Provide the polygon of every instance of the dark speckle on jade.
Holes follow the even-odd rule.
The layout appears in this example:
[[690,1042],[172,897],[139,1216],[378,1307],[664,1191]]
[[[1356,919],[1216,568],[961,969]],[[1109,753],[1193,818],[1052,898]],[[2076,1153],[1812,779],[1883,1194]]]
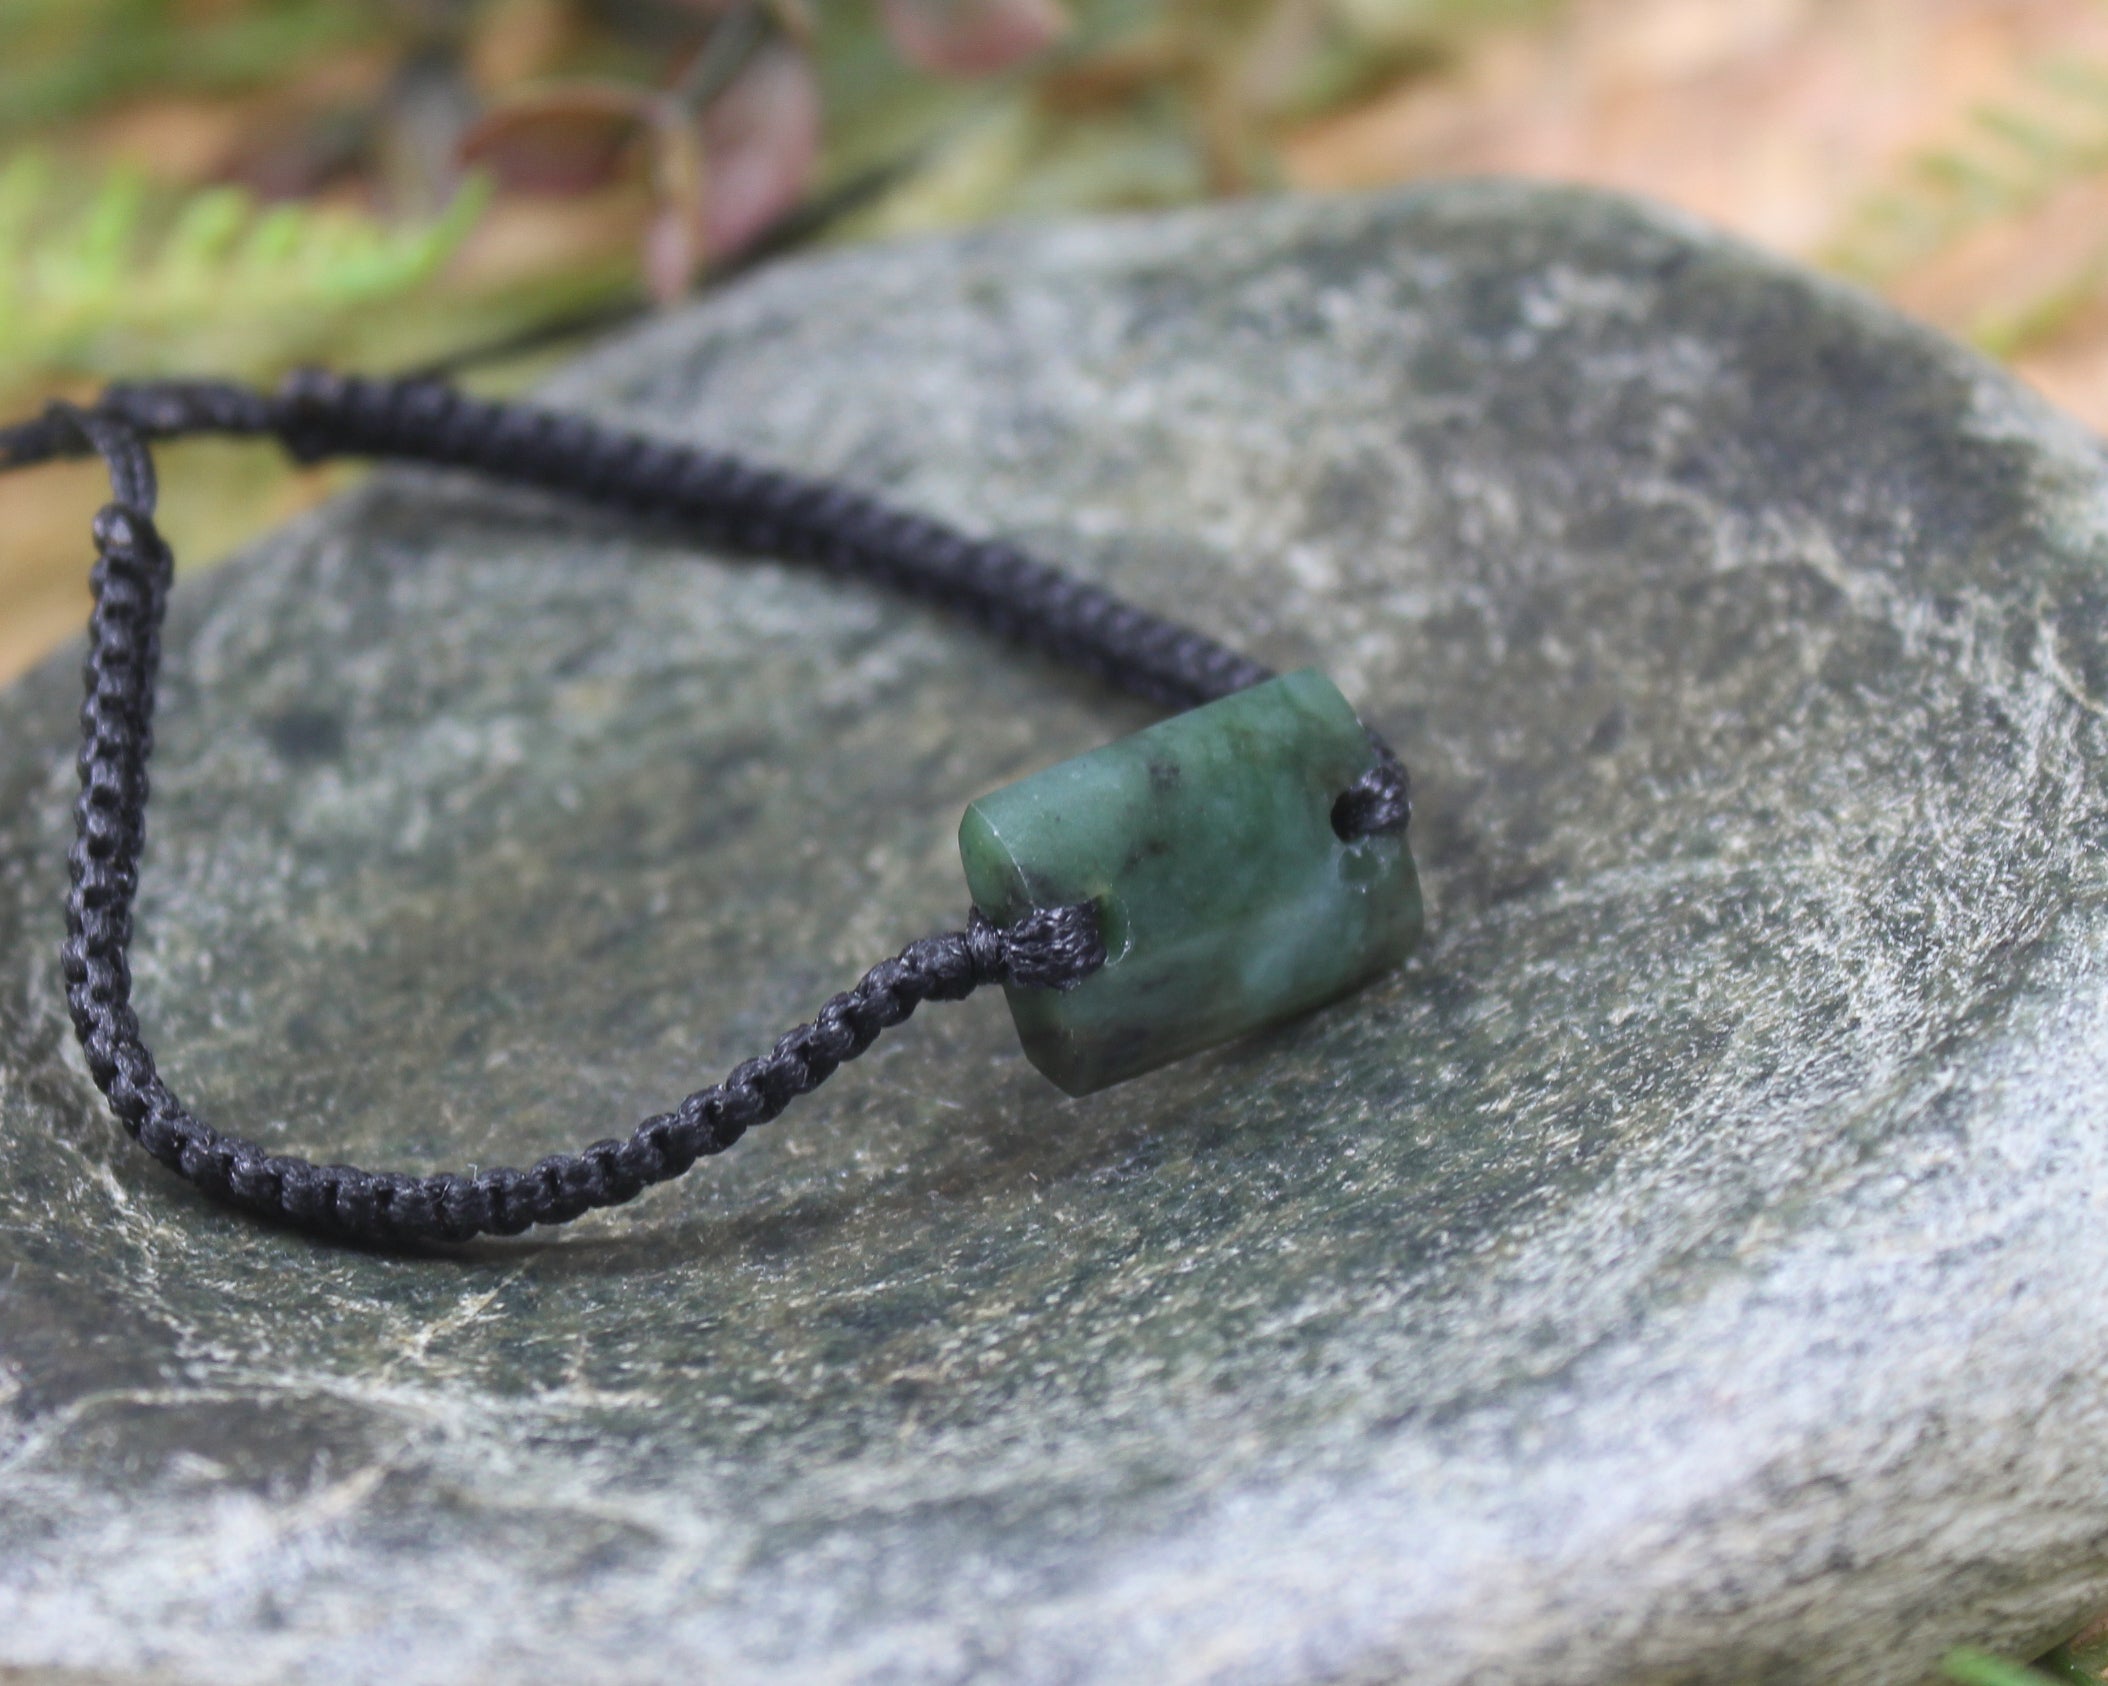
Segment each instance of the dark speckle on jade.
[[1050,768],[972,803],[959,828],[962,860],[976,906],[1003,923],[1039,907],[1091,901],[1099,908],[1109,955],[1106,967],[1069,992],[1008,989],[1011,1010],[1028,1059],[1068,1094],[1085,1095],[1215,1044],[1298,1016],[1350,992],[1400,961],[1420,936],[1423,904],[1403,833],[1343,841],[1330,824],[1335,800],[1373,764],[1366,733],[1346,700],[1313,668],[1251,688]]

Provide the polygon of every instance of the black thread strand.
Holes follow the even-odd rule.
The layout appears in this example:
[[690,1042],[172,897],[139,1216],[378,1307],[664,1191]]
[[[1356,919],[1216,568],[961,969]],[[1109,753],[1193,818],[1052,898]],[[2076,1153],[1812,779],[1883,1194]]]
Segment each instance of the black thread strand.
[[[55,403],[42,418],[0,431],[0,470],[92,451],[107,464],[114,496],[93,524],[96,549],[63,967],[70,1012],[91,1076],[122,1123],[154,1157],[217,1199],[338,1240],[399,1244],[514,1233],[629,1200],[770,1121],[930,1000],[956,1000],[989,983],[1069,989],[1105,963],[1095,912],[1087,905],[1040,909],[1003,928],[974,910],[966,930],[915,941],[721,1081],[616,1138],[521,1169],[415,1175],[312,1163],[212,1129],[188,1111],[160,1078],[133,1009],[128,955],[145,829],[160,641],[174,561],[153,520],[157,493],[150,441],[207,433],[273,436],[304,461],[350,454],[460,468],[667,522],[724,549],[779,556],[878,581],[948,608],[995,632],[1173,707],[1195,706],[1269,679],[1269,671],[1217,642],[1034,561],[1000,541],[975,539],[856,491],[527,406],[477,400],[432,381],[366,381],[310,372],[267,394],[213,381],[114,386],[92,410]],[[1376,766],[1338,799],[1333,824],[1347,838],[1403,828],[1410,816],[1409,783],[1396,755],[1372,732]]]

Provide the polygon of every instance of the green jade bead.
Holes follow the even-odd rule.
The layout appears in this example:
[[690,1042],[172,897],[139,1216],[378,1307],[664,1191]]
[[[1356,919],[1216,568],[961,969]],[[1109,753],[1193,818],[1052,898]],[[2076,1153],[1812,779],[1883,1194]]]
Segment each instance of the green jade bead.
[[1310,668],[1248,689],[1040,772],[973,802],[960,826],[961,857],[975,905],[1005,924],[1037,906],[1095,903],[1109,956],[1106,966],[1070,990],[1006,988],[1026,1057],[1071,1096],[1084,1095],[1235,1037],[1290,1020],[1347,994],[1400,962],[1420,936],[1423,903],[1403,832],[1344,842],[1330,823],[1335,802],[1375,761],[1365,730],[1338,689]]

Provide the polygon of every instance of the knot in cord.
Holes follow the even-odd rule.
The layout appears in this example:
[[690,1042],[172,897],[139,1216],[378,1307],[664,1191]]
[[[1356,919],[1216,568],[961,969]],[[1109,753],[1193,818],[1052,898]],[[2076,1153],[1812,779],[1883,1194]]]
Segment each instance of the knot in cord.
[[1032,909],[1010,926],[998,926],[977,907],[973,908],[965,937],[978,982],[1009,984],[1025,988],[1073,989],[1106,963],[1107,956],[1096,908],[1090,903]]
[[166,547],[158,543],[158,534],[150,516],[125,503],[113,502],[103,506],[93,519],[92,532],[99,560],[113,569],[162,569],[170,560]]
[[1344,841],[1351,842],[1373,835],[1402,831],[1408,826],[1412,812],[1410,778],[1406,768],[1387,743],[1372,731],[1368,737],[1377,762],[1335,801],[1331,816],[1334,832]]

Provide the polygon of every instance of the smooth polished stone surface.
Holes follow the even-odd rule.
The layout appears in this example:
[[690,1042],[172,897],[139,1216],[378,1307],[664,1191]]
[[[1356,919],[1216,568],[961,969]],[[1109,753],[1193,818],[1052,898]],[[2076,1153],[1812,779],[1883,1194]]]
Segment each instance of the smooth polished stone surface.
[[1421,898],[1406,839],[1401,833],[1342,842],[1330,824],[1333,805],[1375,762],[1363,725],[1329,679],[1309,668],[1182,714],[991,793],[968,806],[958,837],[973,904],[1004,925],[1036,908],[1091,903],[1098,908],[1107,964],[1070,990],[1005,988],[1022,1045],[1033,1064],[1072,1097],[1092,1093],[1196,1052],[1312,1012],[1398,965],[1421,932]]
[[[552,1236],[416,1258],[326,1249],[209,1207],[136,1152],[105,1116],[70,1045],[57,962],[77,690],[71,654],[0,700],[0,1662],[142,1683],[1395,1682],[1424,1686],[1916,1686],[1955,1641],[2026,1655],[2108,1598],[2108,477],[2099,447],[1992,369],[1868,302],[1671,219],[1590,195],[1483,185],[1030,231],[832,257],[766,274],[606,348],[555,392],[636,426],[844,476],[1056,560],[1291,670],[1317,663],[1411,762],[1428,937],[1402,968],[1328,1011],[1072,1103],[1023,1062],[999,997],[929,1008],[769,1129],[629,1207]],[[331,1158],[425,1168],[522,1160],[622,1129],[753,1054],[900,943],[963,918],[954,828],[974,796],[1150,723],[1152,712],[883,594],[824,576],[742,565],[460,480],[389,474],[176,595],[137,961],[141,1009],[171,1083],[210,1120]]]

